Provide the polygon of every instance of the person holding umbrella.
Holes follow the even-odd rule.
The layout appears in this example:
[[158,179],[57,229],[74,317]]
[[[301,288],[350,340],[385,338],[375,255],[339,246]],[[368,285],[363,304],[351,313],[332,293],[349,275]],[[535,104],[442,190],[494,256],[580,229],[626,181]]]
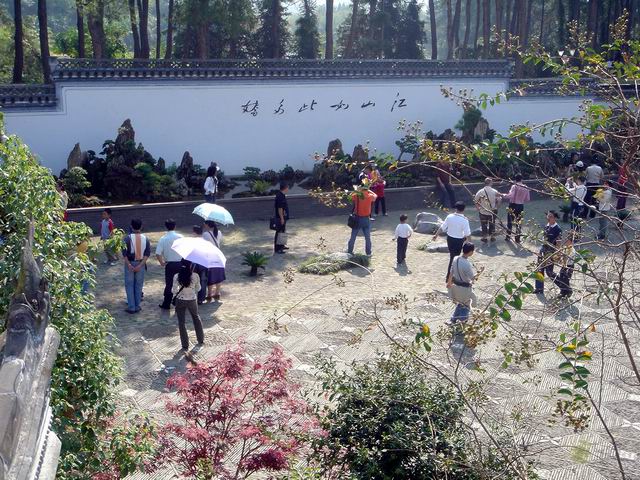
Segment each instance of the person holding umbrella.
[[[218,301],[220,297],[221,284],[226,280],[225,269],[224,267],[209,267],[207,274],[207,281],[208,291],[206,299],[209,303],[213,300]],[[216,222],[210,220],[206,220],[204,226],[204,230],[202,238],[211,243],[218,249],[221,249],[222,235],[217,226]]]
[[188,310],[191,316],[196,334],[198,345],[204,344],[204,333],[201,319],[199,315],[197,298],[200,287],[200,280],[199,276],[193,273],[194,265],[190,261],[183,259],[181,265],[179,272],[174,276],[172,290],[174,297],[175,307],[182,350],[187,353],[189,346],[189,340],[187,330],[185,325],[186,311]]

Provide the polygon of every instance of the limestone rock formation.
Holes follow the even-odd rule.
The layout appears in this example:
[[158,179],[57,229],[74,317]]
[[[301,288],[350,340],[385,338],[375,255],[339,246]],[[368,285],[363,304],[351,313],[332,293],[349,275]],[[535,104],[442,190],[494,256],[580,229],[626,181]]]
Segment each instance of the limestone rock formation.
[[87,153],[82,151],[79,143],[76,143],[74,147],[70,153],[67,160],[67,170],[71,170],[74,167],[80,167],[84,168],[87,157]]
[[442,242],[437,242],[439,243],[432,243],[427,246],[426,251],[429,253],[447,253],[449,252],[447,244]]
[[369,161],[368,153],[365,150],[362,146],[363,145],[356,145],[354,148],[352,156],[352,161],[358,163],[365,163]]
[[118,147],[122,147],[129,142],[135,142],[135,132],[132,126],[130,119],[126,119],[118,130],[118,134],[115,142]]
[[443,221],[438,215],[431,213],[425,212],[417,213],[414,223],[413,229],[415,233],[426,234],[433,235],[438,229],[443,222]]
[[327,153],[327,157],[340,157],[344,156],[344,153],[342,144],[341,140],[337,139],[330,141],[328,146]]
[[193,173],[194,169],[194,163],[193,159],[188,151],[184,152],[184,153],[180,164],[176,171],[176,177],[179,179],[184,179],[188,182]]

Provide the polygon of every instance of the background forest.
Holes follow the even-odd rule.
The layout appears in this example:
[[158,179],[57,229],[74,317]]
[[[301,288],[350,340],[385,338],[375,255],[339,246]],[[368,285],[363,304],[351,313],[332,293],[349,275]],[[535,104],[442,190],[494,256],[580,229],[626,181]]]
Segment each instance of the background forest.
[[[594,47],[609,43],[612,23],[626,10],[629,15],[626,38],[637,36],[640,16],[640,0],[354,0],[350,1],[314,0],[0,0],[0,83],[48,83],[50,75],[47,58],[52,55],[88,58],[195,59],[226,58],[376,58],[430,59],[498,58],[504,55],[498,45],[509,35],[518,38],[521,44],[528,45],[537,42],[552,50],[576,40],[575,33],[586,38]],[[540,72],[523,67],[516,75],[529,77]]]

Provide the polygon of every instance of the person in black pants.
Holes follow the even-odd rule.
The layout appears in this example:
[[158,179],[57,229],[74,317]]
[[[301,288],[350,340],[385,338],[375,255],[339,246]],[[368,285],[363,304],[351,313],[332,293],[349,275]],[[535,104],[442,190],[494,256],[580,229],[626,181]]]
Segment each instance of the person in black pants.
[[408,245],[409,239],[413,233],[412,227],[406,224],[408,217],[405,213],[400,216],[400,222],[397,226],[395,232],[394,238],[397,242],[397,264],[401,265],[405,264],[406,258],[406,253]]
[[544,293],[544,274],[555,280],[553,256],[556,254],[558,242],[563,232],[557,222],[558,215],[555,211],[551,210],[547,213],[547,224],[544,229],[544,242],[540,249],[538,259],[538,267],[537,272],[543,277],[535,279],[535,294],[540,294]]
[[[200,283],[200,288],[197,295],[197,303],[200,305],[204,303],[206,299],[207,293],[207,283],[208,269],[200,265],[193,264],[193,273],[199,277]],[[202,238],[203,232],[202,226],[198,225],[193,225],[193,233],[196,238]]]
[[461,254],[464,243],[471,234],[470,225],[468,219],[464,216],[465,204],[462,202],[456,202],[455,207],[455,213],[449,214],[443,223],[438,229],[433,237],[434,242],[441,231],[447,234],[447,244],[450,255],[449,262],[445,278],[447,283],[453,259]]
[[276,229],[274,239],[274,252],[276,253],[283,254],[288,248],[286,245],[286,240],[283,239],[286,232],[286,226],[289,216],[289,210],[286,195],[289,189],[287,182],[280,182],[280,191],[276,193],[275,200],[275,207]]
[[574,234],[570,233],[569,234],[560,252],[560,256],[561,268],[559,273],[554,278],[554,283],[560,290],[560,297],[570,297],[574,293],[570,284],[574,268],[575,259],[577,255],[573,245],[574,243]]
[[156,258],[160,264],[165,268],[165,285],[163,302],[159,306],[161,309],[168,310],[170,309],[173,296],[172,291],[173,281],[174,277],[180,269],[182,259],[171,247],[174,241],[183,236],[175,231],[176,223],[172,218],[165,221],[167,233],[159,240],[156,251]]

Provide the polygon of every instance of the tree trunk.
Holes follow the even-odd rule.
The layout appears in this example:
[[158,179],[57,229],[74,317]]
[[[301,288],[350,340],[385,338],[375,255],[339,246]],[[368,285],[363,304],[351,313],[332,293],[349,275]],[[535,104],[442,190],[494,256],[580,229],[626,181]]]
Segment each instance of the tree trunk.
[[76,1],[76,20],[78,41],[77,46],[78,58],[86,58],[85,45],[85,35],[83,6],[81,1]]
[[434,0],[429,0],[428,4],[429,6],[430,25],[431,35],[431,51],[432,49],[431,58],[432,60],[436,60],[438,57],[437,42],[436,15],[434,3]]
[[465,30],[463,42],[463,55],[466,59],[468,56],[468,48],[470,35],[471,25],[471,0],[466,0],[465,11],[466,16],[465,19]]
[[557,14],[558,22],[558,47],[563,48],[566,44],[566,34],[565,13],[564,2],[561,0],[557,1],[558,10]]
[[273,0],[274,21],[272,27],[273,52],[272,58],[281,58],[283,52],[280,52],[280,0]]
[[512,9],[512,13],[509,28],[509,32],[513,35],[517,35],[519,31],[518,25],[519,13],[519,4],[518,0],[514,0],[514,4]]
[[24,56],[23,36],[22,13],[22,9],[21,0],[14,0],[14,57],[13,74],[12,83],[23,83]]
[[87,11],[87,24],[91,40],[93,53],[93,58],[98,59],[105,58],[106,52],[106,46],[104,27],[104,0],[95,0]]
[[174,0],[169,0],[167,22],[166,46],[165,53],[165,59],[171,59],[172,55],[173,39],[173,26],[174,4]]
[[49,62],[50,52],[49,48],[48,31],[47,6],[46,0],[38,0],[37,7],[39,31],[39,36],[40,52],[44,83],[51,83],[51,72]]
[[137,18],[136,11],[135,0],[128,0],[130,19],[132,33],[134,53],[134,58],[140,58],[140,40],[139,33],[137,25]]
[[539,41],[540,45],[543,45],[544,33],[545,10],[545,0],[541,0],[541,9],[540,22],[540,26]]
[[484,53],[484,58],[489,58],[490,50],[490,28],[491,24],[490,19],[490,0],[482,0],[483,8],[483,31]]
[[570,22],[575,21],[579,26],[580,20],[580,0],[570,0],[569,7],[569,20]]
[[[512,33],[511,29],[510,28],[510,22],[512,13],[512,2],[511,0],[507,0],[506,4],[505,15],[504,27],[503,27],[506,31],[508,33]],[[563,1],[561,0],[558,2],[560,3]]]
[[446,8],[447,24],[446,35],[447,43],[447,59],[451,59],[453,56],[453,31],[452,26],[453,20],[452,18],[453,14],[451,0],[446,0]]
[[529,44],[529,38],[531,30],[532,13],[532,9],[534,0],[525,0],[526,6],[526,19],[525,23],[526,27],[525,31],[523,35],[523,45],[528,46]]
[[325,21],[326,19],[325,32],[325,59],[333,59],[333,41],[334,43],[333,34],[333,0],[326,0],[326,14]]
[[160,4],[160,0],[155,0],[156,22],[156,53],[155,58],[158,59],[160,58],[161,42],[161,17]]
[[[527,17],[528,9],[528,4],[527,0],[516,0],[516,4],[518,16],[517,21],[518,34],[520,46],[524,47],[526,45],[528,33],[528,21]],[[519,78],[523,78],[524,66],[521,56],[518,54],[515,64],[515,76]]]
[[479,33],[480,25],[481,11],[481,0],[477,0],[476,3],[476,20],[475,24],[474,41],[474,48],[477,52],[478,47]]
[[353,48],[354,42],[357,30],[358,14],[358,9],[359,7],[358,0],[352,0],[352,14],[351,21],[350,30],[346,45],[344,54],[345,58],[352,58]]
[[594,49],[598,46],[598,41],[597,28],[598,24],[599,16],[598,0],[589,0],[588,7],[587,30],[587,35],[591,37],[591,42]]
[[502,0],[495,0],[495,23],[497,34],[498,39],[502,39],[502,31],[503,27],[502,20],[504,10]]
[[137,2],[139,13],[139,21],[140,43],[140,57],[143,58],[148,59],[150,55],[149,33],[148,22],[149,4],[149,0],[137,0]]
[[455,8],[452,28],[453,30],[453,44],[452,57],[455,56],[455,52],[459,45],[459,34],[460,26],[461,10],[461,6],[462,0],[457,0]]

